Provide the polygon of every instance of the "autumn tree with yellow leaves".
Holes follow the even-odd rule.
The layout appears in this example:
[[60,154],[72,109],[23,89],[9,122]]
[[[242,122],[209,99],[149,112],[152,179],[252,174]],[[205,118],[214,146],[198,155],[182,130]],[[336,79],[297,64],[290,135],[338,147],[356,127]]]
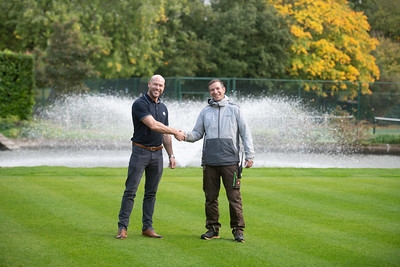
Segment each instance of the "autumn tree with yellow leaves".
[[[371,53],[375,50],[378,43],[377,39],[371,37],[369,33],[370,27],[366,17],[363,13],[353,11],[349,6],[346,0],[298,0],[294,1],[268,0],[281,14],[285,16],[290,24],[292,35],[296,38],[291,48],[291,62],[287,70],[290,76],[305,80],[332,80],[338,82],[331,89],[331,95],[339,91],[346,91],[345,98],[354,98],[360,89],[362,94],[371,94],[369,84],[379,78],[379,70],[375,59]],[[322,88],[317,86],[312,87],[306,84],[305,89],[318,91],[323,95]],[[355,84],[353,87],[342,81],[349,81]]]

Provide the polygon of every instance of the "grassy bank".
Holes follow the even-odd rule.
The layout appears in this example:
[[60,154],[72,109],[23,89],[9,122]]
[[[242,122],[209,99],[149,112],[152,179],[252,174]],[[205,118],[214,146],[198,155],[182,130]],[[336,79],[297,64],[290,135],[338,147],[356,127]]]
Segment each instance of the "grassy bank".
[[319,169],[267,168],[245,169],[242,190],[246,224],[245,243],[234,243],[229,227],[228,206],[224,192],[221,192],[220,204],[221,212],[221,239],[206,241],[199,238],[204,231],[204,199],[201,187],[201,168],[166,169],[159,191],[154,219],[154,228],[165,237],[160,240],[141,237],[141,216],[142,186],[138,194],[126,240],[115,240],[117,217],[127,168],[18,167],[14,168],[0,168],[0,266],[400,266],[400,169]]

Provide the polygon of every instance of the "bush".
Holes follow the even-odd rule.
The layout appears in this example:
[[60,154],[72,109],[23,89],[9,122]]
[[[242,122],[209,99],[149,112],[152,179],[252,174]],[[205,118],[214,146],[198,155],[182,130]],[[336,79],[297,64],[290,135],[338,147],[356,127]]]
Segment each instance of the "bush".
[[5,118],[9,116],[16,116],[22,120],[26,120],[30,118],[32,114],[34,103],[34,60],[32,56],[11,53],[9,52],[0,53],[0,117]]
[[0,132],[5,136],[11,138],[16,138],[20,136],[21,130],[22,129],[27,125],[28,125],[28,121],[24,120],[25,121],[21,121],[18,116],[14,115],[10,115],[4,118],[0,118]]

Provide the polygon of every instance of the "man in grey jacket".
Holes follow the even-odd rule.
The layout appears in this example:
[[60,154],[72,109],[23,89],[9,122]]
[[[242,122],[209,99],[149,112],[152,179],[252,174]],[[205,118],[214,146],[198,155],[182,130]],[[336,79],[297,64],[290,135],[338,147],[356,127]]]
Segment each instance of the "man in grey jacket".
[[208,106],[202,109],[198,117],[195,125],[192,131],[185,133],[185,141],[190,142],[194,142],[204,138],[203,143],[202,161],[203,171],[203,190],[205,194],[205,202],[206,224],[207,232],[201,235],[201,239],[209,240],[215,238],[220,238],[219,233],[219,229],[221,225],[219,221],[219,214],[218,199],[221,183],[221,177],[229,203],[230,221],[230,226],[236,242],[244,242],[244,238],[243,233],[245,226],[242,210],[242,200],[240,190],[240,182],[241,168],[239,168],[240,156],[240,139],[244,148],[245,158],[244,166],[247,168],[253,167],[254,151],[252,138],[250,130],[238,105],[230,102],[229,97],[225,96],[226,89],[222,81],[215,79],[209,82],[208,86],[211,99],[208,100]]

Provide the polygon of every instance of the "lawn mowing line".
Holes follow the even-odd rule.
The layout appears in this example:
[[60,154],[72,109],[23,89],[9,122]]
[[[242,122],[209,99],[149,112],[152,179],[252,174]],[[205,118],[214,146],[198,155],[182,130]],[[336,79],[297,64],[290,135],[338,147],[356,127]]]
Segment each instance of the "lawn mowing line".
[[[242,244],[233,242],[233,236],[229,232],[229,238],[221,236],[221,239],[208,241],[200,239],[200,234],[194,235],[182,234],[182,231],[178,231],[176,234],[163,232],[165,234],[164,242],[168,242],[168,251],[174,250],[178,246],[179,250],[179,254],[183,253],[189,255],[193,255],[200,264],[192,265],[193,259],[183,263],[181,262],[176,266],[263,266],[276,265],[276,262],[281,262],[281,265],[287,265],[287,258],[290,254],[292,261],[300,262],[311,267],[309,263],[313,263],[317,266],[329,266],[328,262],[319,259],[287,248],[270,243],[258,235],[251,238],[247,239],[246,243]],[[210,250],[212,250],[212,254],[210,256]],[[163,227],[166,224],[162,223]],[[202,261],[197,260],[202,258]]]
[[63,250],[53,244],[53,239],[50,243],[48,236],[36,231],[31,231],[34,226],[23,220],[16,214],[12,214],[4,208],[2,208],[0,213],[1,223],[0,231],[1,235],[0,240],[0,246],[2,253],[0,253],[0,266],[42,266],[46,265],[57,266],[75,266],[78,264],[66,255]]
[[[83,231],[91,230],[95,230],[93,222],[101,221],[102,223],[111,224],[112,220],[107,220],[107,217],[102,214],[98,214],[100,209],[95,209],[92,207],[86,205],[82,205],[78,200],[63,195],[62,187],[58,188],[61,191],[57,191],[43,187],[36,183],[25,180],[23,188],[19,184],[11,183],[6,185],[8,189],[13,191],[16,196],[20,199],[26,199],[26,205],[35,205],[35,207],[39,207],[48,212],[53,217],[64,220],[67,224]],[[91,228],[87,228],[90,224]],[[102,226],[97,228],[102,229]],[[35,211],[37,208],[33,208]]]
[[359,187],[361,184],[364,191],[373,191],[378,193],[380,192],[393,197],[399,198],[400,183],[399,183],[400,173],[399,177],[389,178],[376,177],[372,176],[365,178],[354,177],[338,178],[332,178],[320,177],[316,178],[312,176],[304,177],[306,176],[294,177],[270,177],[267,179],[261,179],[258,177],[248,177],[248,179],[243,181],[244,185],[247,180],[260,183],[260,186],[271,186],[284,188],[287,186],[292,186],[296,184],[300,186],[307,186],[311,185],[316,187],[319,186],[322,190],[326,187],[343,191],[357,192],[360,188]]
[[[196,240],[196,244],[193,248],[193,242],[190,238],[186,247],[182,247],[178,253],[171,247],[179,237],[178,235],[171,235],[172,239],[165,238],[162,242],[168,242],[166,246],[163,246],[162,243],[152,243],[158,241],[140,237],[139,235],[134,236],[131,234],[129,238],[123,241],[107,239],[107,244],[112,244],[107,250],[115,250],[115,253],[109,255],[114,255],[120,258],[125,257],[132,263],[155,266],[163,266],[165,262],[160,263],[159,259],[170,254],[179,259],[181,262],[176,262],[176,266],[206,266],[204,265],[232,266],[243,261],[243,264],[249,263],[249,258],[254,258],[259,263],[269,262],[260,260],[260,257],[264,255],[263,250],[258,250],[256,255],[251,255],[246,251],[245,247],[241,247],[234,254],[237,259],[223,257],[232,252],[232,248],[226,246],[231,244],[237,246],[239,245],[233,242],[227,243],[218,242],[221,240],[216,240],[217,243],[209,243],[214,241]],[[209,257],[208,250],[208,246],[214,246],[218,248],[219,252],[211,258]],[[107,264],[110,260],[106,258],[98,258],[96,262],[101,262],[103,266],[112,266],[112,260],[109,265]],[[146,251],[152,251],[151,247],[156,247],[157,251],[157,259],[151,255],[156,252],[146,254]],[[79,254],[90,253],[90,251],[79,248]],[[71,256],[80,260],[82,256],[72,254]],[[183,264],[182,265],[182,256],[187,257]],[[193,251],[199,254],[198,256],[194,256]],[[80,264],[72,264],[69,266],[77,266]],[[302,256],[302,261],[304,262],[304,257]],[[148,240],[148,244],[144,242]],[[194,257],[197,259],[194,261]],[[215,259],[218,255],[220,256]]]
[[[399,212],[400,202],[388,205],[387,200],[380,200],[374,197],[374,192],[369,192],[368,196],[361,195],[356,193],[341,192],[337,190],[331,190],[327,187],[321,188],[316,188],[312,184],[289,186],[279,189],[272,186],[267,189],[262,195],[256,187],[242,189],[244,197],[251,198],[262,198],[263,203],[275,198],[286,205],[298,207],[296,206],[305,201],[307,201],[302,206],[306,209],[311,210],[315,210],[328,215],[332,212],[335,214],[342,214],[341,217],[346,218],[350,215],[356,214],[358,218],[362,219],[366,216],[367,221],[373,228],[376,224],[376,220],[371,221],[370,214],[373,213],[378,221],[386,221],[386,223],[393,223],[393,217]],[[386,227],[383,227],[382,231],[386,231]],[[277,190],[282,192],[281,194]]]
[[[338,214],[342,213],[341,217],[348,218],[348,213],[356,215],[362,220],[365,215],[371,219],[369,215],[374,214],[375,218],[379,221],[393,222],[393,217],[399,217],[400,207],[400,203],[385,202],[371,196],[366,197],[353,194],[344,194],[339,192],[330,194],[310,190],[307,192],[301,192],[300,190],[286,193],[271,192],[267,192],[268,197],[263,201],[268,201],[268,199],[279,199],[287,203],[296,203],[292,205],[300,205],[300,203],[304,202],[303,207],[311,211],[317,210],[325,214],[330,215],[331,213]],[[376,221],[370,221],[366,223],[372,224]]]
[[[326,199],[319,198],[315,200],[310,199],[308,196],[301,196],[295,195],[296,193],[291,194],[275,192],[268,192],[268,197],[264,197],[262,201],[258,201],[260,203],[269,203],[269,210],[278,210],[283,209],[294,215],[303,216],[300,214],[306,214],[311,219],[317,220],[322,215],[331,221],[331,223],[338,223],[342,225],[351,225],[353,224],[362,226],[371,230],[375,229],[379,230],[379,233],[396,234],[400,232],[400,224],[397,220],[397,213],[393,213],[392,211],[386,212],[378,207],[373,209],[375,203],[364,202],[364,207],[354,206],[353,203],[348,203],[340,199],[332,200],[328,198]],[[251,199],[251,195],[246,196]],[[251,201],[253,203],[257,203],[257,201]],[[255,199],[260,198],[256,195]]]
[[[310,179],[315,178],[322,181],[324,179],[339,181],[349,178],[371,178],[372,182],[376,177],[387,178],[398,178],[400,175],[400,168],[387,169],[373,168],[281,168],[256,168],[246,169],[245,172],[244,179],[248,178],[251,179],[256,179],[260,181],[267,181],[271,179],[278,181],[282,179],[297,179],[306,178]],[[328,172],[329,176],[326,175]]]
[[[25,227],[37,236],[44,240],[48,240],[47,246],[54,247],[61,247],[59,250],[63,252],[64,258],[68,257],[78,260],[83,260],[89,257],[96,259],[99,255],[93,255],[93,251],[98,250],[99,244],[98,239],[107,239],[113,242],[119,242],[115,238],[116,228],[106,227],[108,229],[112,229],[112,232],[104,231],[105,227],[105,223],[99,224],[82,222],[78,223],[82,216],[73,216],[69,215],[61,209],[56,210],[50,207],[41,201],[35,201],[31,202],[25,201],[25,205],[21,209],[31,211],[27,215],[32,219],[34,223],[25,222]],[[54,202],[54,199],[62,199],[64,203],[72,209],[75,207],[69,203],[68,199],[64,197],[57,197],[53,194],[46,194],[50,192],[33,185],[26,183],[28,188],[32,188],[41,195],[51,195],[47,200],[48,203]],[[19,199],[23,198],[27,195],[22,192],[21,195],[10,190],[11,195]],[[53,214],[48,220],[42,210],[49,211]],[[99,222],[103,222],[109,218],[106,217],[101,220],[95,219],[92,221]],[[78,266],[82,265],[76,262],[73,264],[69,264],[69,266]],[[122,252],[120,249],[115,249],[115,255]],[[36,199],[37,195],[31,198],[28,195],[28,199]],[[20,215],[23,212],[13,211]],[[62,226],[62,228],[54,229],[58,226]],[[59,212],[63,216],[57,216]],[[110,250],[109,246],[106,251]],[[147,264],[144,260],[143,264]],[[76,218],[76,224],[74,220]],[[108,265],[113,266],[114,264]]]
[[[370,183],[371,179],[348,178],[344,180],[326,179],[327,178],[319,179],[314,179],[305,178],[301,179],[289,179],[284,186],[280,185],[283,188],[293,188],[300,189],[304,191],[311,191],[315,193],[325,194],[328,193],[333,196],[338,193],[345,195],[354,194],[367,196],[373,192],[375,199],[382,196],[385,200],[389,198],[400,202],[400,186],[399,179],[383,179],[381,178],[374,179],[374,184]],[[393,180],[397,183],[391,183],[390,180]],[[278,183],[282,183],[281,179]]]
[[[381,260],[359,260],[364,254],[348,255],[342,254],[340,249],[332,251],[319,246],[319,238],[324,239],[324,233],[318,233],[309,239],[302,237],[308,232],[314,230],[308,228],[303,232],[293,234],[293,229],[297,230],[297,225],[279,228],[279,223],[265,234],[258,227],[266,227],[262,223],[266,217],[273,213],[268,212],[268,205],[264,206],[260,213],[258,209],[254,215],[252,204],[258,207],[258,198],[244,198],[244,210],[247,227],[245,232],[246,244],[239,244],[232,242],[232,238],[208,241],[200,240],[199,234],[191,236],[190,231],[181,231],[179,227],[171,229],[178,224],[174,221],[168,224],[170,217],[163,221],[163,215],[180,207],[185,211],[184,217],[188,217],[192,211],[184,205],[189,202],[184,202],[177,206],[179,200],[190,198],[190,202],[197,199],[198,204],[203,197],[202,193],[194,197],[192,190],[186,195],[180,188],[178,194],[173,191],[166,191],[165,198],[157,200],[155,216],[161,216],[155,220],[162,230],[167,226],[165,239],[158,240],[141,237],[139,229],[130,232],[128,239],[122,241],[113,238],[114,228],[108,233],[109,229],[106,222],[103,228],[95,233],[91,231],[83,232],[78,228],[76,240],[66,235],[76,230],[67,226],[60,240],[65,240],[68,246],[66,253],[79,265],[100,265],[104,266],[127,265],[133,264],[140,265],[163,266],[167,265],[186,266],[236,266],[240,265],[249,266],[277,266],[298,265],[302,266],[375,265]],[[179,221],[192,223],[190,228],[197,232],[195,225],[204,222],[203,212],[195,214],[193,221],[185,218]],[[87,195],[81,188],[89,184],[89,180],[84,177],[77,182],[78,195],[81,199]],[[222,215],[227,217],[227,204],[221,200]],[[100,204],[110,206],[108,201],[101,201],[101,194],[93,201],[99,200]],[[72,186],[66,189],[71,197],[75,196]],[[110,192],[117,192],[116,183],[110,187]],[[59,227],[63,227],[64,222],[55,222]],[[99,179],[98,183],[106,183],[107,179]],[[115,199],[119,204],[121,192]],[[337,259],[331,255],[323,256],[327,253],[337,255]],[[110,220],[113,215],[109,214],[104,216]],[[199,205],[199,211],[204,204],[202,200]],[[349,244],[354,245],[354,239],[350,239]],[[74,177],[79,177],[80,172],[74,173]],[[20,186],[25,186],[25,182],[19,181]],[[57,187],[54,182],[50,187]],[[190,261],[191,254],[195,260]],[[88,177],[94,181],[96,177]],[[392,262],[399,258],[391,258]],[[297,246],[304,246],[300,250]],[[251,251],[256,247],[258,251]],[[225,199],[224,193],[220,196]],[[31,210],[28,215],[34,214]],[[299,211],[293,214],[300,215]],[[90,200],[85,199],[90,205]],[[88,255],[81,255],[82,252]],[[64,187],[61,182],[60,187]],[[263,192],[268,197],[268,193]],[[53,245],[58,245],[55,241]],[[277,240],[284,243],[278,243]],[[283,207],[285,203],[281,203]]]
[[[26,224],[27,227],[17,223],[15,219],[10,221],[6,224],[13,225],[13,229],[6,229],[10,236],[2,235],[2,239],[5,238],[1,243],[7,247],[4,252],[8,251],[4,260],[1,261],[1,266],[81,266],[90,264],[94,266],[115,266],[115,264],[123,260],[127,260],[127,266],[133,262],[138,263],[143,266],[150,263],[153,256],[145,260],[142,255],[135,255],[134,244],[130,248],[126,243],[122,244],[112,236],[102,236],[100,241],[95,234],[87,232],[82,232],[82,236],[72,238],[70,233],[60,235],[59,232],[53,231],[54,237],[46,235],[44,231],[38,231],[35,226]],[[99,246],[103,252],[98,255]],[[156,264],[159,261],[154,259]],[[34,228],[35,233],[31,233]]]
[[84,183],[80,183],[79,178],[72,181],[68,181],[60,179],[54,179],[50,183],[48,180],[39,182],[34,180],[38,185],[49,190],[59,191],[59,194],[70,199],[79,199],[80,204],[88,206],[88,208],[99,210],[113,210],[115,214],[117,214],[122,195],[124,189],[122,180],[118,188],[114,185],[110,185],[110,179],[106,178],[83,178],[90,181]]
[[[180,228],[177,227],[168,229],[173,232],[163,231],[162,228],[157,228],[157,233],[161,229],[161,233],[164,238],[160,240],[137,236],[130,237],[129,234],[127,239],[122,242],[128,241],[129,242],[128,246],[134,247],[139,257],[141,258],[142,266],[164,266],[168,265],[183,266],[208,266],[207,262],[210,256],[199,253],[199,246],[201,239],[196,239],[196,243],[193,237],[187,236]],[[165,226],[162,222],[161,225]]]
[[[285,210],[275,211],[271,209],[266,211],[264,207],[247,205],[247,223],[252,227],[258,229],[262,228],[267,233],[262,235],[269,235],[268,239],[272,242],[276,242],[283,245],[287,242],[288,247],[305,252],[309,249],[310,253],[319,254],[334,254],[340,259],[349,255],[359,258],[357,260],[365,263],[378,261],[381,264],[392,264],[396,261],[391,262],[387,259],[400,260],[399,249],[395,242],[390,243],[379,240],[371,240],[368,236],[355,234],[351,231],[342,230],[335,224],[326,224],[324,219],[320,223],[301,218]],[[259,214],[265,214],[264,220],[260,220]],[[298,244],[296,247],[294,240],[298,240]],[[272,236],[276,236],[274,240]],[[298,213],[300,215],[301,209]]]
[[[206,266],[231,266],[248,265],[250,261],[257,266],[267,266],[271,264],[271,258],[275,253],[274,261],[281,261],[284,266],[287,259],[282,260],[282,256],[277,251],[283,252],[286,258],[289,254],[294,261],[301,262],[306,265],[313,263],[320,266],[329,266],[328,262],[306,254],[299,251],[293,251],[286,247],[271,243],[264,239],[264,236],[257,230],[245,228],[246,243],[244,245],[233,242],[233,236],[229,227],[230,226],[220,228],[220,239],[209,241],[201,240],[200,235],[205,232],[204,223],[197,223],[204,220],[203,215],[190,219],[193,215],[184,215],[181,220],[182,224],[176,227],[176,221],[171,218],[167,220],[162,214],[158,213],[163,219],[158,218],[157,221],[160,226],[156,228],[164,235],[165,243],[172,239],[172,244],[177,242],[173,242],[178,238],[179,242],[173,246],[179,246],[182,250],[191,255],[197,255],[197,257],[204,256],[204,262]],[[208,251],[210,246],[214,250],[211,261],[208,254],[201,254]],[[175,234],[171,229],[179,229]],[[194,242],[199,244],[192,248]],[[226,220],[227,224],[229,225],[229,220]],[[177,214],[174,210],[172,214]],[[225,256],[232,255],[228,258]]]
[[[200,240],[200,234],[205,231],[204,225],[205,215],[203,215],[204,211],[204,207],[203,192],[201,195],[201,203],[200,201],[197,209],[201,212],[197,219],[190,220],[190,212],[187,212],[187,207],[180,209],[174,201],[168,198],[168,203],[166,199],[157,202],[157,211],[161,206],[163,211],[167,210],[173,214],[183,214],[179,216],[183,225],[193,226],[195,222],[201,221],[197,228],[191,227],[194,232],[194,238],[204,243],[199,243],[199,247],[200,249],[202,244],[216,246],[221,243],[221,240],[209,241]],[[264,265],[270,263],[269,259],[263,254],[271,247],[264,240],[257,235],[248,235],[246,229],[246,238],[249,238],[246,247],[251,244],[259,246],[264,243],[266,246],[256,250],[257,254],[252,254],[254,252],[243,247],[240,248],[238,252],[233,255],[238,256],[235,261],[231,261],[233,259],[225,259],[225,266],[233,266],[226,263],[230,262],[234,265],[240,265],[239,263],[244,259],[243,264],[246,264],[246,260],[252,258],[254,262]],[[227,217],[226,222],[229,227],[221,227],[220,234],[223,239],[228,239],[230,243],[222,243],[225,248],[229,244],[234,244],[233,239],[229,225],[229,215],[228,206],[225,195],[221,195],[222,199],[220,202],[220,207],[221,217]],[[163,221],[157,229],[162,229],[166,226],[174,227],[176,223],[175,219],[166,220],[170,217],[163,216],[161,212],[156,211],[157,217],[163,217],[162,222]],[[300,253],[293,253],[293,258],[299,257],[301,254],[302,262],[308,262],[313,263],[317,262],[322,263],[326,266],[327,262],[321,261],[312,256],[306,261],[307,255]],[[182,195],[176,198],[179,199],[187,199],[188,195],[184,197],[184,191]],[[214,264],[214,265],[218,263],[218,259],[213,261],[208,264]],[[187,226],[185,226],[183,231],[188,233]],[[168,237],[168,231],[161,232]],[[221,246],[216,251],[224,250]],[[224,253],[221,253],[221,257],[224,258]],[[182,232],[177,235],[182,237]],[[285,248],[286,255],[289,251]],[[280,250],[284,249],[280,246]],[[187,236],[190,238],[191,234]],[[207,242],[213,242],[212,244]],[[197,252],[191,252],[192,254]],[[199,200],[200,198],[196,197]]]
[[[245,231],[247,237],[247,239],[249,235],[249,231]],[[245,214],[249,215],[248,214],[248,212],[247,208],[245,208]],[[326,232],[322,232],[321,236],[322,234],[322,237],[325,233]],[[248,220],[250,216],[246,216],[246,217]],[[248,204],[245,204],[245,206],[248,207]],[[298,202],[294,201],[292,202],[296,203]],[[250,232],[250,236],[251,238],[251,234]],[[306,205],[305,205],[306,207],[308,206]],[[246,200],[245,202],[247,203]],[[250,191],[252,191],[251,189]],[[311,203],[313,203],[312,201]],[[324,205],[326,205],[325,203]],[[254,239],[253,241],[255,241]],[[373,244],[372,246],[374,246]],[[268,197],[268,194],[267,195]]]
[[193,188],[181,186],[173,184],[162,184],[161,186],[160,184],[157,194],[157,198],[161,198],[170,200],[174,200],[178,202],[184,202],[182,201],[189,203],[192,201],[196,201],[196,202],[200,199],[198,198],[204,199],[204,193],[200,190],[197,188]]

